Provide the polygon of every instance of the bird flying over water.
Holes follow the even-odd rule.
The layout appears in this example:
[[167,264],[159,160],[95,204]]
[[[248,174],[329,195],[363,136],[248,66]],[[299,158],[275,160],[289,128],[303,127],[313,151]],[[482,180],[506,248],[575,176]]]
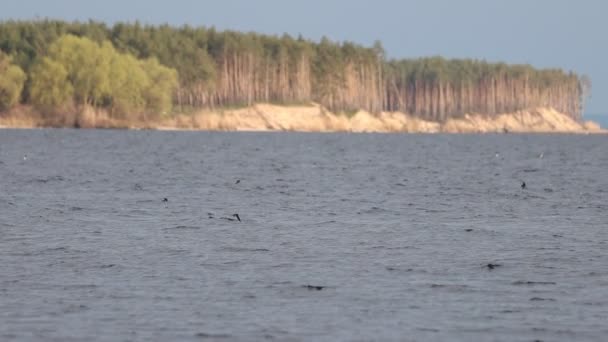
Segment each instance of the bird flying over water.
[[[239,214],[235,213],[236,214],[231,215],[232,217],[222,217],[220,218],[229,221],[236,221],[241,222],[241,220]],[[212,218],[211,216],[208,218]],[[233,216],[235,218],[232,218]]]

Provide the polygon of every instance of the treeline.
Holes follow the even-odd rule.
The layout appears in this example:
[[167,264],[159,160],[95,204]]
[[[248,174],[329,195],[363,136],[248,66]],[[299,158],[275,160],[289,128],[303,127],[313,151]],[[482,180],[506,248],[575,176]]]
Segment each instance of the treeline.
[[5,54],[0,49],[0,111],[6,110],[18,104],[23,88],[26,76],[22,69],[11,63],[11,58]]
[[107,108],[113,116],[127,116],[132,113],[162,113],[171,109],[172,101],[171,95],[177,84],[177,75],[175,71],[161,65],[154,58],[138,60],[131,55],[118,53],[110,43],[97,44],[88,39],[65,34],[52,43],[44,57],[37,59],[30,69],[29,96],[30,102],[42,109],[49,110],[60,109],[76,104]]
[[384,106],[385,110],[408,112],[435,121],[442,121],[448,118],[471,112],[490,115],[513,112],[518,110],[537,107],[552,107],[577,119],[581,118],[585,98],[590,90],[590,82],[588,78],[579,76],[571,72],[566,73],[559,69],[537,70],[528,65],[507,65],[503,63],[488,63],[483,61],[463,60],[448,60],[438,57],[413,60],[390,61],[385,65],[386,96]]
[[[108,108],[117,115],[132,112],[169,112],[172,104],[182,110],[186,108],[210,108],[266,102],[288,104],[317,102],[334,111],[349,111],[364,109],[372,112],[401,111],[437,121],[471,112],[493,114],[540,106],[553,107],[576,118],[580,118],[583,102],[589,83],[585,78],[558,70],[538,70],[528,66],[494,64],[472,60],[447,60],[437,57],[412,60],[387,60],[380,42],[369,48],[348,42],[336,43],[324,38],[318,43],[298,37],[264,35],[186,26],[178,27],[119,23],[112,26],[92,21],[85,23],[43,20],[39,21],[8,21],[0,23],[0,48],[6,55],[0,57],[0,100],[8,107],[15,105],[15,96],[11,102],[3,100],[6,87],[13,94],[18,91],[17,101],[44,107],[55,107],[72,103]],[[7,87],[2,80],[9,69],[1,65],[10,65],[14,86]],[[26,79],[15,68],[22,70]]]

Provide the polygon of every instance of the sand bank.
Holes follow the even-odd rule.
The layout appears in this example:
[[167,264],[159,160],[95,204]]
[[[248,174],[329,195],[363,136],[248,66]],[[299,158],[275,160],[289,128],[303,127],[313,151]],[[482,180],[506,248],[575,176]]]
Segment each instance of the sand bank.
[[181,115],[161,123],[158,129],[187,129],[245,131],[293,131],[316,132],[397,132],[420,133],[490,133],[521,132],[582,133],[606,133],[594,122],[579,122],[550,108],[538,108],[490,117],[479,114],[467,114],[460,118],[450,119],[442,123],[427,121],[400,112],[384,112],[377,114],[360,111],[350,116],[332,113],[318,105],[304,106],[280,106],[265,104],[258,104],[247,108],[217,112],[200,112],[189,116]]
[[0,128],[69,127],[96,128],[116,128],[178,130],[245,131],[290,131],[313,132],[394,132],[417,133],[524,133],[528,132],[545,133],[608,133],[597,124],[590,121],[579,122],[550,108],[538,108],[503,114],[491,117],[473,113],[441,122],[428,121],[399,112],[385,112],[373,114],[362,110],[351,115],[332,113],[317,104],[297,106],[282,106],[267,104],[257,104],[252,106],[238,109],[210,111],[202,111],[191,114],[179,114],[166,119],[151,119],[144,117],[139,120],[122,121],[110,118],[106,112],[89,108],[78,114],[61,116],[61,120],[51,120],[35,113],[31,108],[0,116]]

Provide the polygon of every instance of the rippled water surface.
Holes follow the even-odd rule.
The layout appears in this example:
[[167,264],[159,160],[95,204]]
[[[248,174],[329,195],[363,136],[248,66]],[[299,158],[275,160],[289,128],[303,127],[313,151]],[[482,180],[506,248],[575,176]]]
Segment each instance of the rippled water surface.
[[0,341],[127,341],[274,340],[279,341],[396,340],[606,341],[608,334],[608,136],[532,135],[438,135],[235,133],[74,130],[0,130]]

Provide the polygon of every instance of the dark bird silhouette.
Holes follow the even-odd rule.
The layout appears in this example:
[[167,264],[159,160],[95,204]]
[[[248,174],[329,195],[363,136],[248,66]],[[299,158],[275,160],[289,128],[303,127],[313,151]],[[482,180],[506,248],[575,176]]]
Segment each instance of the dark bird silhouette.
[[235,183],[235,184],[239,184],[240,183],[240,179],[237,179]]
[[[226,220],[231,221],[236,221],[241,222],[240,216],[238,214],[234,214],[230,216],[233,216],[231,217],[222,217],[220,218]],[[235,218],[232,218],[233,217]]]
[[309,290],[313,290],[320,291],[324,289],[326,287],[322,286],[306,285],[304,287]]
[[464,230],[467,232],[470,232],[474,230],[470,228],[469,228]]
[[526,183],[524,182],[522,182],[521,187],[523,189],[527,188],[526,187]]
[[164,197],[162,201],[164,202],[168,202],[168,198],[165,197],[165,199]]
[[498,264],[488,263],[486,266],[488,269],[492,270],[503,265]]

